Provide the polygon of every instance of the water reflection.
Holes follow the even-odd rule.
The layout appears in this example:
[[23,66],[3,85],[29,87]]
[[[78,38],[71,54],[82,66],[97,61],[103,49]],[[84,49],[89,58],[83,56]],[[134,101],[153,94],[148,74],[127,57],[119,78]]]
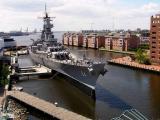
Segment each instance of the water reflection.
[[82,48],[69,46],[69,48],[72,52],[73,53],[77,55],[78,57],[82,57],[84,54],[89,58],[96,59],[99,60],[97,59],[102,59],[109,60],[109,59],[121,57],[126,56],[125,54],[114,53],[110,52],[97,50],[93,49]]
[[150,95],[152,108],[154,108],[152,112],[153,119],[160,118],[160,78],[159,80],[160,77],[158,75],[154,75],[150,78],[149,82],[150,88]]
[[22,86],[24,89],[24,91],[30,93],[28,94],[32,94],[36,93],[36,96],[43,99],[53,103],[58,102],[58,106],[63,107],[70,110],[85,116],[90,118],[94,119],[95,111],[95,103],[94,101],[79,90],[73,86],[66,82],[65,78],[63,79],[59,76],[53,79],[43,79],[37,78],[39,79],[33,78],[35,79],[30,78],[30,80],[28,80],[21,82],[18,83],[18,86]]
[[99,84],[97,84],[96,87],[96,97],[97,99],[96,100],[102,101],[106,103],[107,105],[108,103],[110,107],[113,108],[119,109],[123,111],[125,110],[132,109],[132,107],[118,96],[117,96],[105,88],[104,88]]

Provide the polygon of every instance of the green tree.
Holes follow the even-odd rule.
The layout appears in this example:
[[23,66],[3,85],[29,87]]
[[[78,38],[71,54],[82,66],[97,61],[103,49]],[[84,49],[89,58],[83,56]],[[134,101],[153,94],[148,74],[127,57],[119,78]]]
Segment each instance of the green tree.
[[4,85],[8,83],[7,75],[8,76],[10,72],[9,70],[9,66],[5,64],[1,63],[0,64],[0,85]]
[[136,60],[141,64],[150,64],[150,62],[147,56],[147,54],[143,49],[139,48],[136,53],[135,56]]

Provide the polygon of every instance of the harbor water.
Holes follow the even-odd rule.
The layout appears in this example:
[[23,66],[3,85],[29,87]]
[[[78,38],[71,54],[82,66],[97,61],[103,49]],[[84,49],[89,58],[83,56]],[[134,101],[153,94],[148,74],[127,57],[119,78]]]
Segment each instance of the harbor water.
[[[160,75],[144,72],[146,71],[133,70],[128,68],[106,64],[105,67],[108,71],[104,76],[100,76],[97,82],[96,87],[96,101],[94,101],[87,96],[76,88],[68,83],[65,79],[60,76],[53,78],[44,79],[40,78],[32,78],[21,81],[17,83],[17,86],[22,86],[26,92],[32,94],[36,93],[36,96],[53,103],[57,102],[59,106],[63,107],[72,111],[93,119],[104,120],[108,120],[112,118],[120,115],[124,110],[131,109],[136,109],[145,115],[147,118],[155,120],[160,119]],[[81,57],[85,54],[88,57],[94,59],[103,59],[108,60],[113,58],[125,56],[124,54],[107,52],[105,51],[100,51],[92,49],[88,49],[75,47],[69,47],[70,50],[78,56]],[[19,45],[29,45],[33,42],[29,38],[36,38],[38,35],[29,35],[31,36],[26,36],[14,37]],[[33,65],[33,63],[29,56],[20,56],[19,59],[20,66],[28,66]],[[61,32],[55,33],[55,37],[57,36],[61,41]],[[34,117],[32,118],[39,119]]]

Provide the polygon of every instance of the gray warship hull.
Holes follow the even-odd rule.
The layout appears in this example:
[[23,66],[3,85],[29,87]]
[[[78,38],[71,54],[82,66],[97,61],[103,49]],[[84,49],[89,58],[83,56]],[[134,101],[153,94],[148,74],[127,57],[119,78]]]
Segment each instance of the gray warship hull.
[[[90,95],[88,96],[96,97],[91,95],[94,95],[96,82],[99,76],[104,68],[105,63],[97,64],[93,64],[92,66],[92,70],[91,72],[87,66],[83,66],[76,64],[69,64],[65,61],[55,60],[51,58],[47,58],[47,56],[41,54],[37,54],[32,52],[30,52],[30,55],[32,59],[34,62],[45,66],[51,69],[68,77],[72,79],[72,83],[74,82],[79,84],[80,89],[87,89],[88,90],[84,92],[88,92]],[[77,84],[76,86],[78,87]],[[83,91],[85,90],[81,90]]]

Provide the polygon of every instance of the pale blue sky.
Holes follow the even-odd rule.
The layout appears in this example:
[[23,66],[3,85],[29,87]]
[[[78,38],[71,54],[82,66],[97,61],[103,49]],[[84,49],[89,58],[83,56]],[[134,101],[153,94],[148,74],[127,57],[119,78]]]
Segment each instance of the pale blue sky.
[[94,23],[93,26],[94,29],[133,29],[140,28],[149,29],[150,23],[150,16],[154,14],[160,13],[160,0],[0,0],[0,8],[1,12],[0,17],[1,17],[0,22],[1,23],[0,30],[1,31],[19,30],[22,26],[22,29],[26,29],[28,27],[30,31],[35,28],[40,29],[42,26],[42,21],[37,19],[38,16],[42,16],[44,12],[44,4],[47,3],[49,14],[52,16],[56,16],[56,19],[54,20],[55,26],[54,30],[74,30],[91,29],[91,23]]

